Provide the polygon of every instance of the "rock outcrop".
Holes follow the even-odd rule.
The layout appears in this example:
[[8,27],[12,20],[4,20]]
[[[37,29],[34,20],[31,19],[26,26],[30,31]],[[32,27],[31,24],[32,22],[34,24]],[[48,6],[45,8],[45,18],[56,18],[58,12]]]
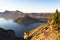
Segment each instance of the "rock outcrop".
[[60,11],[59,13],[57,9],[56,12],[57,13],[55,13],[49,17],[48,21],[49,22],[41,26],[39,26],[39,27],[29,31],[30,32],[25,32],[24,35],[24,39],[27,40],[60,40],[60,35],[57,37],[58,34],[60,34]]
[[0,40],[16,40],[15,32],[11,30],[5,30],[1,28],[0,29]]

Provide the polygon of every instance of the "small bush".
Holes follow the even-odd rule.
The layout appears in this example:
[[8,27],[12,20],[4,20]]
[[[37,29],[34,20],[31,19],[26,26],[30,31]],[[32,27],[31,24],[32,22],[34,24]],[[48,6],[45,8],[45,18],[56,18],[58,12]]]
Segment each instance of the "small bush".
[[58,34],[56,40],[60,40],[60,34]]

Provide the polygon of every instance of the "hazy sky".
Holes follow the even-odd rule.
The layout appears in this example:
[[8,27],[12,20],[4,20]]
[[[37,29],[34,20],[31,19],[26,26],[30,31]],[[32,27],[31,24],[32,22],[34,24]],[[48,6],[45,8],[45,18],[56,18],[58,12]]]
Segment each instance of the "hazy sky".
[[0,11],[10,10],[10,11],[14,10],[18,10],[24,12],[53,12],[57,9],[59,9],[60,11],[60,0],[0,0]]

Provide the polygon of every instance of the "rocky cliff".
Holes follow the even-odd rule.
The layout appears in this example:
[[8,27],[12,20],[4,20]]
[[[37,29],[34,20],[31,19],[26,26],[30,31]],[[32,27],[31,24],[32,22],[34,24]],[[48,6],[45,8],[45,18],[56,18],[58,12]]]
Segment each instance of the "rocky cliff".
[[16,39],[15,32],[12,30],[5,30],[1,28],[0,29],[0,40],[16,40],[15,37]]
[[39,27],[29,31],[30,32],[25,32],[24,35],[24,39],[27,40],[60,40],[60,11],[59,13],[57,9],[56,11],[57,12],[53,14],[49,17],[48,21],[49,22],[41,26],[39,26]]
[[16,35],[14,31],[12,30],[7,30],[0,28],[0,40],[24,40],[23,37],[16,37]]

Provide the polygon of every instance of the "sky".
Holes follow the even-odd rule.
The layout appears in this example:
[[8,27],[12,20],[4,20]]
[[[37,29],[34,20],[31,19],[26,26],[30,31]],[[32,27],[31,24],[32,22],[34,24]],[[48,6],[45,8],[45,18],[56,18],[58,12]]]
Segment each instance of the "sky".
[[35,12],[40,12],[38,13],[43,12],[55,12],[56,9],[60,10],[60,0],[0,0],[0,11],[2,12],[6,10],[13,11],[18,10],[26,13],[30,12],[28,13]]

